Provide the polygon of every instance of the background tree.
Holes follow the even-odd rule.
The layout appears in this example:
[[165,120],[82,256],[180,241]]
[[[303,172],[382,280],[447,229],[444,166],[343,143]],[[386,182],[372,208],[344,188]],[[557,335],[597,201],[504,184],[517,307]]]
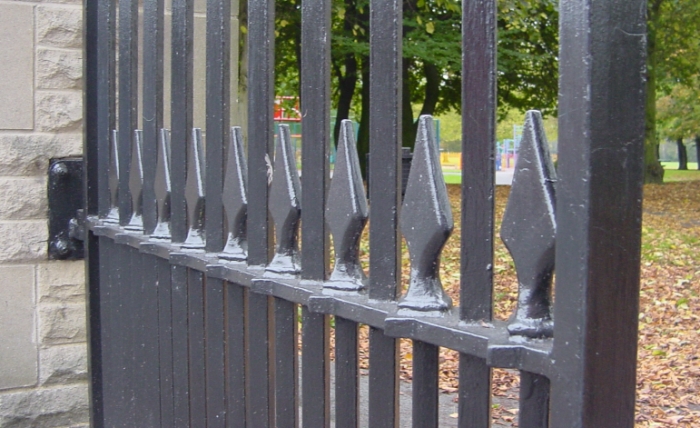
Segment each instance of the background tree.
[[[669,94],[662,97],[656,103],[657,118],[660,135],[675,141],[677,145],[679,154],[679,170],[687,169],[687,151],[683,140],[695,136],[696,151],[700,156],[700,148],[698,144],[700,137],[700,76],[695,76],[689,80],[692,86],[677,84],[670,89]],[[700,170],[700,161],[698,167]]]
[[[461,92],[461,4],[452,0],[403,0],[404,23],[403,68],[403,145],[410,147],[414,145],[417,123],[413,106],[420,105],[419,114],[438,114],[452,110],[459,111]],[[511,108],[522,110],[536,108],[546,113],[554,113],[556,108],[557,84],[558,17],[556,0],[500,0],[498,24],[498,84],[499,112],[502,117]],[[363,169],[366,154],[369,150],[369,0],[333,0],[332,55],[333,108],[337,110],[333,141],[337,140],[341,120],[351,117],[359,118],[358,148]],[[277,94],[298,93],[300,33],[300,0],[285,0],[277,3],[277,41],[276,46]]]
[[663,169],[658,160],[659,134],[657,128],[657,98],[668,94],[678,84],[683,84],[689,87],[693,85],[693,80],[700,72],[700,3],[696,0],[649,0],[647,12],[648,31],[647,46],[647,83],[645,157],[645,183],[663,183]]

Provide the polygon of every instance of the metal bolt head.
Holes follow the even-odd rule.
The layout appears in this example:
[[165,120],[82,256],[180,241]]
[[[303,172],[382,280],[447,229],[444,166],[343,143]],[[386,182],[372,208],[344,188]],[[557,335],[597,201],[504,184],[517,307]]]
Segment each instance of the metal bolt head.
[[71,248],[71,244],[66,238],[62,237],[58,237],[51,242],[51,248],[56,255],[60,258],[65,258],[70,254]]
[[69,172],[68,168],[64,162],[57,162],[51,166],[51,173],[59,177],[63,177],[68,176]]

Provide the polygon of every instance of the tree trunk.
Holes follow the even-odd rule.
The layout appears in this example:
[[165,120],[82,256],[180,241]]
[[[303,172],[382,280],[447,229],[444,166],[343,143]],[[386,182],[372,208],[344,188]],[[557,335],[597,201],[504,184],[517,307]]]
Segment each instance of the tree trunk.
[[421,110],[420,115],[433,115],[440,95],[440,85],[441,81],[440,70],[434,64],[425,62],[424,65],[424,74],[426,79],[425,96],[424,102]]
[[650,6],[648,10],[647,63],[647,69],[645,131],[644,166],[645,166],[645,183],[662,183],[663,179],[664,171],[658,159],[658,139],[656,129],[656,37],[655,28],[658,22],[659,10],[662,0],[656,0]]
[[415,144],[415,137],[417,128],[417,124],[414,122],[411,98],[411,91],[408,77],[411,60],[407,58],[403,58],[402,65],[402,77],[403,75],[402,84],[402,146],[411,148],[412,151]]
[[678,155],[679,163],[678,170],[688,170],[688,159],[687,150],[682,138],[677,138],[676,142],[678,150]]
[[367,155],[369,152],[369,129],[370,123],[369,92],[370,81],[369,70],[369,56],[361,58],[363,67],[362,73],[361,104],[361,116],[357,141],[357,147],[361,170],[364,180],[367,180]]
[[697,169],[700,170],[700,135],[696,135],[694,139],[695,142],[696,156]]
[[[433,115],[440,95],[440,81],[441,83],[440,71],[434,64],[425,62],[423,67],[424,75],[426,80],[424,98],[419,116],[426,115]],[[414,148],[417,131],[418,120],[414,120],[413,115],[412,106],[410,102],[411,93],[408,83],[408,79],[404,78],[403,84],[404,88],[403,93],[403,146]],[[408,67],[404,67],[404,76],[408,75]]]
[[339,97],[337,110],[333,133],[333,140],[337,148],[340,129],[342,120],[348,119],[354,93],[356,88],[357,78],[357,60],[353,54],[348,54],[345,58],[345,76],[339,69],[335,70],[338,77],[339,87]]
[[[356,56],[352,53],[347,53],[343,59],[345,68],[344,75],[340,67],[335,67],[335,71],[338,78],[339,94],[338,104],[333,132],[333,141],[337,149],[339,135],[342,121],[349,118],[349,114],[358,79],[357,70],[358,65]],[[346,34],[351,34],[354,26],[353,22],[361,21],[356,6],[356,0],[345,0],[345,19],[343,25],[343,32]],[[333,64],[337,63],[334,59]]]

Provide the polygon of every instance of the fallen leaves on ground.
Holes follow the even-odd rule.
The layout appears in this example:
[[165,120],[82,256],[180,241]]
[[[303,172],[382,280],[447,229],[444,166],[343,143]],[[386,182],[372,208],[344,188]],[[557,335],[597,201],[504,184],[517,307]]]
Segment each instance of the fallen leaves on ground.
[[[636,419],[638,427],[659,427],[663,426],[700,427],[700,309],[700,181],[644,186],[644,200],[638,354]],[[494,243],[494,319],[507,320],[515,306],[517,295],[517,283],[514,265],[503,243],[497,238]],[[455,229],[442,254],[441,275],[444,288],[457,305],[459,301],[460,231],[460,190],[458,186],[447,186],[455,221]],[[454,393],[458,388],[458,353],[441,347],[439,385],[443,392]],[[518,371],[495,369],[493,375],[492,394],[516,400],[519,381]],[[401,364],[401,380],[412,380],[412,342],[403,338],[400,342]],[[499,227],[510,188],[498,186],[496,190],[495,206],[497,227]],[[360,331],[360,369],[368,369],[368,330],[365,325]],[[518,413],[494,405],[492,416],[494,421],[516,423]],[[402,289],[406,288],[409,274],[408,253],[403,249]],[[367,239],[362,246],[365,265],[367,261]]]

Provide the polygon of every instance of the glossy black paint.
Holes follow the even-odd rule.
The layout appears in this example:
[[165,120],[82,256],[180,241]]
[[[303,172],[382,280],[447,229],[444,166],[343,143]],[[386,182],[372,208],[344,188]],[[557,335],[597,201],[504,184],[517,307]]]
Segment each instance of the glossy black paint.
[[[561,4],[561,72],[559,178],[554,202],[554,176],[536,113],[529,113],[518,169],[501,233],[514,257],[520,284],[519,307],[511,323],[492,320],[492,288],[496,46],[496,4],[485,0],[465,0],[463,10],[463,161],[460,307],[452,308],[439,283],[439,253],[453,226],[428,117],[421,118],[419,137],[404,204],[400,206],[402,2],[370,1],[371,207],[367,207],[350,126],[345,122],[333,180],[329,183],[328,151],[330,92],[329,0],[302,1],[302,104],[304,127],[301,183],[291,151],[288,127],[282,127],[273,170],[274,1],[249,0],[247,14],[249,123],[245,133],[229,126],[228,76],[238,59],[228,58],[230,2],[209,0],[207,19],[207,163],[198,131],[192,132],[192,92],[193,0],[173,0],[173,51],[162,52],[163,0],[144,0],[143,106],[136,105],[137,1],[119,0],[119,58],[116,54],[116,2],[87,0],[86,109],[86,174],[91,398],[93,426],[294,426],[330,426],[330,316],[335,316],[336,426],[358,427],[358,324],[370,325],[369,425],[385,427],[398,426],[398,338],[414,340],[414,426],[436,426],[438,347],[460,351],[459,427],[489,426],[491,367],[521,369],[520,427],[633,426],[643,129],[644,1],[563,0]],[[162,56],[172,56],[172,149],[162,119]],[[407,295],[399,300],[400,266],[399,223],[408,243],[412,272]],[[366,283],[359,261],[358,239],[370,213],[369,277]],[[557,294],[552,317],[548,298],[554,251],[556,255]],[[329,274],[327,227],[333,233],[338,271]],[[138,111],[144,112],[144,132],[133,138]],[[301,363],[298,359],[299,315],[301,319]],[[301,217],[302,252],[296,249]],[[277,248],[273,251],[272,218],[277,234]]]
[[119,194],[119,161],[118,130],[112,130],[109,148],[108,185],[109,191],[109,209],[105,219],[105,223],[118,224],[119,220],[119,204],[118,200]]
[[328,203],[326,207],[326,221],[329,225],[333,238],[335,247],[335,265],[328,281],[324,283],[324,287],[331,289],[345,291],[357,291],[366,288],[367,278],[360,264],[359,253],[360,238],[368,219],[368,207],[362,178],[352,122],[348,120],[344,120],[341,125],[340,135],[333,178],[329,190]]
[[169,131],[165,129],[161,129],[159,134],[157,159],[154,183],[154,195],[156,199],[156,203],[157,217],[156,224],[151,235],[151,239],[156,240],[169,240],[171,236],[170,229],[170,208],[171,190],[170,167],[170,135]]
[[552,380],[551,422],[552,426],[592,427],[599,426],[634,427],[635,384],[639,288],[645,85],[643,78],[646,50],[646,2],[641,0],[606,2],[586,0],[567,0],[560,6],[560,43],[559,143],[557,197],[556,297],[553,356],[560,368],[560,374]]
[[452,307],[451,298],[445,293],[441,283],[439,274],[440,254],[454,227],[451,210],[444,179],[442,173],[432,117],[428,116],[420,116],[414,154],[405,197],[401,213],[400,224],[401,231],[407,243],[411,265],[410,281],[407,292],[398,303],[399,308],[424,312],[444,312]]
[[143,195],[144,171],[142,158],[143,152],[143,134],[141,130],[135,130],[133,133],[131,156],[131,163],[129,173],[129,190],[131,197],[131,216],[129,221],[125,228],[130,231],[143,231],[143,216],[142,211]]
[[536,338],[551,337],[553,333],[553,325],[550,310],[552,276],[554,269],[555,232],[556,228],[555,209],[555,193],[556,175],[549,151],[549,147],[544,130],[540,113],[536,111],[527,112],[510,194],[501,226],[501,237],[513,258],[519,282],[518,304],[508,328],[512,334]]
[[225,246],[219,257],[226,260],[240,262],[245,262],[247,258],[247,236],[246,231],[248,200],[247,184],[248,176],[248,170],[243,145],[243,139],[241,127],[232,127],[230,135],[231,140],[229,147],[223,189],[222,200],[228,222],[228,235]]
[[272,177],[272,182],[270,186],[270,212],[275,223],[276,251],[274,257],[266,269],[266,275],[297,275],[301,270],[298,251],[298,241],[299,223],[301,216],[301,186],[296,166],[296,162],[291,144],[291,138],[288,125],[279,125],[279,137],[277,141]]
[[[495,173],[494,169],[494,148],[497,104],[496,85],[497,70],[496,66],[497,46],[496,37],[497,29],[496,2],[485,0],[462,0],[462,154],[462,173],[460,281],[460,318],[466,322],[489,322],[492,316],[493,300],[493,249]],[[491,372],[485,361],[460,355],[460,401],[459,428],[487,426],[490,417],[490,386]]]
[[186,238],[182,245],[183,250],[203,250],[205,246],[205,239],[206,239],[204,227],[205,219],[205,195],[204,174],[205,164],[201,129],[195,128],[192,132],[192,139],[188,145],[187,168],[187,177],[185,186],[185,198],[187,202],[187,215],[189,230]]
[[75,260],[84,258],[84,232],[80,234],[76,233],[80,225],[79,211],[82,212],[84,204],[83,177],[83,160],[79,158],[65,158],[61,159],[52,159],[49,163],[47,196],[48,208],[48,231],[49,235],[48,250],[49,259],[60,260]]

